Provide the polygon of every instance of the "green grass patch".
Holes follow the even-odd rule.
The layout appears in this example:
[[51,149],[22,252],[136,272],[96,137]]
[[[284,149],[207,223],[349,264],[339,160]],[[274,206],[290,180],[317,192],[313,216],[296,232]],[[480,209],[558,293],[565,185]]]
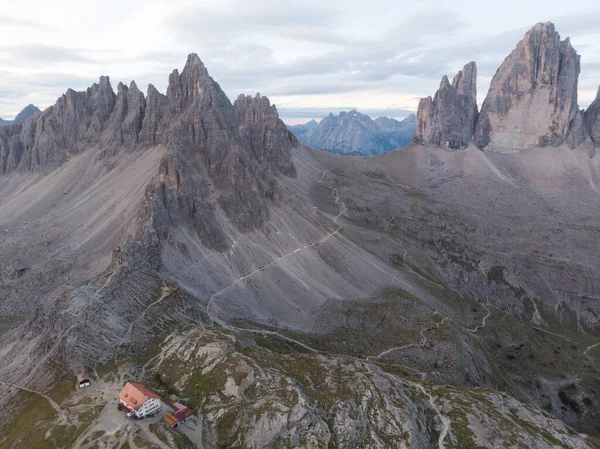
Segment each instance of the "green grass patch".
[[75,377],[69,377],[70,378],[65,378],[55,385],[52,389],[48,394],[52,399],[59,404],[65,400],[69,395],[75,391]]
[[22,409],[13,411],[15,418],[7,422],[0,428],[0,447],[4,447],[14,449],[45,449],[52,446],[45,438],[46,433],[55,417],[56,412],[46,399],[34,393],[24,392],[19,392],[19,400],[14,402],[22,405]]

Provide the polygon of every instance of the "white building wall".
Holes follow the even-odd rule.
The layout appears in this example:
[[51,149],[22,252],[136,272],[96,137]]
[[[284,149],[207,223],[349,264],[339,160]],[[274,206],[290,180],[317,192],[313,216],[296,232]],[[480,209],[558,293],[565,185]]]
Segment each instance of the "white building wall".
[[155,398],[148,398],[136,412],[136,416],[139,418],[143,417],[160,409],[161,403],[159,399]]

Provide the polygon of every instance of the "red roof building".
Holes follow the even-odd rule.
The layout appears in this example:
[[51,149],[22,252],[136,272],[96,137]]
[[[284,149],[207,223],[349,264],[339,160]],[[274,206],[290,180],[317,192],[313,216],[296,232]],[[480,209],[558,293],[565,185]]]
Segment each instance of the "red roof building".
[[127,409],[135,414],[137,418],[141,418],[150,414],[153,414],[161,410],[161,397],[157,394],[143,386],[134,382],[128,382],[119,394],[120,403]]
[[171,428],[176,428],[191,418],[193,414],[192,410],[185,406],[177,402],[172,405],[174,412],[165,414],[163,419]]

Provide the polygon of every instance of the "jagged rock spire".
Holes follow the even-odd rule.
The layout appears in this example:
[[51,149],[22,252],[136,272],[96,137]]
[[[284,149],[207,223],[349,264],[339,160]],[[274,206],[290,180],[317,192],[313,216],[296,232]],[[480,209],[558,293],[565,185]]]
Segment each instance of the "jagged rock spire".
[[417,114],[417,128],[414,140],[420,143],[426,143],[454,149],[466,147],[471,140],[477,116],[476,89],[477,68],[475,62],[470,62],[455,76],[451,85],[446,75],[441,79],[440,87],[434,97],[427,97],[420,101]]
[[569,40],[561,41],[553,23],[539,23],[526,33],[515,49],[506,59],[493,77],[488,94],[480,112],[475,135],[475,140],[478,147],[485,150],[525,149],[537,146],[558,145],[566,141],[571,124],[576,122],[578,112],[577,99],[577,87],[580,68],[580,57],[572,47]]
[[196,101],[200,99],[205,93],[209,94],[216,82],[210,77],[204,64],[196,53],[192,53],[188,55],[186,63],[180,75],[176,68],[169,77],[169,83],[167,91],[167,95],[172,114],[177,114],[184,110]]

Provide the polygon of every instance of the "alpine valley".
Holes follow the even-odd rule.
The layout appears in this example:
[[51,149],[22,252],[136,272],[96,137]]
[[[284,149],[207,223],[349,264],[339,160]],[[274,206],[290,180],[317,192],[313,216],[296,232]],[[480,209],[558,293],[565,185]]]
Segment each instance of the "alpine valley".
[[[113,89],[107,76],[83,92],[68,90],[54,105],[22,122],[0,126],[0,448],[7,448],[486,448],[600,448],[600,96],[583,112],[577,102],[579,55],[550,23],[541,23],[529,30],[497,71],[480,111],[476,102],[477,66],[471,61],[451,80],[444,76],[436,95],[420,100],[413,142],[405,148],[372,157],[342,157],[305,146],[288,130],[266,97],[241,95],[232,103],[195,53],[189,56],[182,71],[172,71],[165,95],[150,85],[144,94],[134,82]],[[125,381],[138,381],[170,401],[181,401],[194,411],[196,425],[175,430],[150,420],[129,421],[114,402]],[[75,390],[75,375],[84,372],[92,379],[89,388]]]

